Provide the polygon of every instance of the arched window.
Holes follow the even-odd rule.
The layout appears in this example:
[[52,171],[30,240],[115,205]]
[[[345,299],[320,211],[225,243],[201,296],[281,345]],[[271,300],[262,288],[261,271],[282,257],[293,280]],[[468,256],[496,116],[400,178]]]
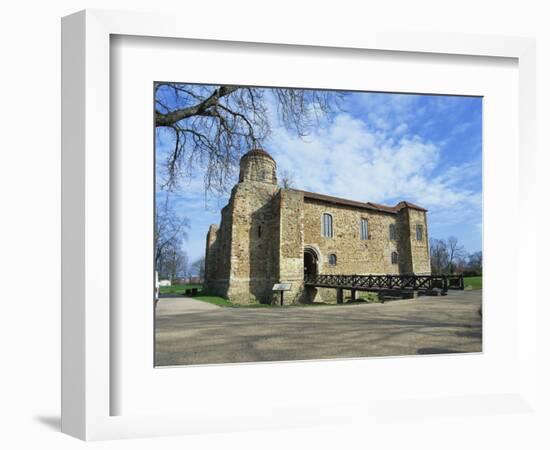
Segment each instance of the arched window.
[[363,240],[368,240],[368,220],[364,218],[361,219],[360,228],[360,239]]
[[389,236],[390,240],[396,240],[396,228],[395,224],[390,224],[389,227]]
[[398,264],[398,253],[394,251],[394,252],[391,253],[391,263],[394,264]]
[[329,213],[324,213],[322,217],[322,234],[324,237],[331,238],[333,237],[333,222],[332,217]]
[[329,266],[336,266],[337,260],[337,258],[335,254],[330,254],[328,257],[328,262]]
[[416,228],[416,240],[418,241],[422,241],[423,239],[423,226],[421,225],[417,225]]

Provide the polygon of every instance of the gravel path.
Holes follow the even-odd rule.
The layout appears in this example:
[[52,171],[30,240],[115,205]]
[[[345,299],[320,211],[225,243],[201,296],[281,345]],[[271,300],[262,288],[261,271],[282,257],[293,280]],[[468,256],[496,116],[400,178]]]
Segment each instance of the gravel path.
[[482,291],[455,291],[444,297],[423,297],[413,300],[403,300],[377,304],[366,304],[269,308],[234,308],[220,307],[189,298],[161,298],[156,310],[156,365],[176,365],[319,359],[353,357],[408,355],[467,352],[480,352],[482,348],[482,322],[479,313]]

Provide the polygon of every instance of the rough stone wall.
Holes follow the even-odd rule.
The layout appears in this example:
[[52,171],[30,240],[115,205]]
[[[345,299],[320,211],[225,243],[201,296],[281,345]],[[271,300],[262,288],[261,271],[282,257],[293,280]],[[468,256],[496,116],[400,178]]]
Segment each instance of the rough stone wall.
[[[429,242],[427,222],[427,216],[425,212],[409,208],[407,209],[410,234],[410,246],[412,266],[412,272],[416,274],[431,274],[431,266],[429,252]],[[416,225],[421,225],[423,229],[423,233],[421,241],[416,239]]]
[[299,191],[280,189],[275,185],[247,180],[236,185],[233,190],[229,203],[222,212],[222,221],[218,230],[215,225],[211,227],[207,236],[207,260],[205,290],[229,298],[236,303],[245,304],[257,302],[278,302],[280,297],[272,292],[272,285],[278,282],[292,282],[292,290],[284,294],[285,304],[305,301],[303,286],[303,194]]
[[[399,274],[399,265],[391,263],[391,253],[396,250],[399,254],[398,240],[390,240],[389,225],[398,223],[396,215],[383,213],[341,205],[330,204],[306,198],[304,202],[304,244],[309,245],[317,249],[321,256],[319,263],[319,273],[328,274]],[[322,213],[331,213],[333,220],[333,238],[322,237]],[[369,240],[360,240],[360,220],[365,217],[368,221]],[[337,262],[335,266],[329,266],[328,259],[329,254],[336,254]]]
[[[271,234],[273,253],[273,263],[272,261],[273,276],[277,278],[280,271],[280,251],[279,251],[281,243],[281,222],[280,218],[281,210],[281,191],[280,189],[274,194],[270,203],[271,207],[272,221]],[[277,300],[273,296],[273,301]]]
[[306,301],[303,290],[304,266],[303,252],[304,246],[304,201],[302,192],[290,189],[281,189],[278,195],[280,212],[279,213],[280,248],[279,249],[279,264],[278,281],[291,283],[292,287],[290,291],[284,293],[284,303],[294,303]]
[[206,241],[205,260],[205,280],[213,280],[217,278],[218,260],[218,249],[220,242],[218,239],[218,234],[219,228],[217,224],[212,224],[209,228],[207,235]]
[[273,184],[277,185],[276,170],[276,164],[272,159],[261,156],[246,156],[241,159],[240,166],[239,182],[253,181]]
[[230,201],[228,205],[222,209],[220,226],[215,225],[211,225],[208,232],[205,259],[205,273],[204,290],[217,296],[227,297],[229,286],[230,269],[231,265],[232,223],[232,202]]
[[397,215],[397,229],[398,249],[399,273],[404,274],[409,274],[413,273],[413,266],[411,250],[411,241],[408,208],[403,208]]
[[276,258],[278,251],[273,233],[274,219],[272,201],[278,189],[276,185],[260,182],[247,181],[237,184],[233,190],[231,200],[233,213],[232,218],[229,285],[227,295],[232,301],[243,304],[258,302],[271,302],[271,288],[277,277],[275,269],[277,263]]

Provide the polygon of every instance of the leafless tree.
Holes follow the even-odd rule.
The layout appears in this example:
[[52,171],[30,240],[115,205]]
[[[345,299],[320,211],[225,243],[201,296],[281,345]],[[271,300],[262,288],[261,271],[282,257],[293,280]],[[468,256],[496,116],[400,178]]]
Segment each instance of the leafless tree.
[[197,259],[192,265],[191,269],[194,273],[197,277],[198,276],[201,282],[204,280],[205,272],[205,261],[204,257],[200,257],[202,258]]
[[481,273],[482,271],[482,253],[483,252],[480,251],[472,253],[468,256],[468,260],[467,269],[474,272]]
[[435,275],[443,274],[447,270],[449,266],[449,255],[446,243],[446,241],[439,239],[434,239],[433,237],[430,241],[430,258],[431,262],[432,272]]
[[445,240],[441,239],[430,239],[430,258],[433,275],[444,274],[461,273],[467,270],[472,270],[476,272],[481,272],[481,252],[472,253],[469,256],[456,237],[452,236]]
[[178,278],[187,279],[189,275],[189,259],[187,253],[188,252],[182,251],[183,254],[180,262],[180,266],[178,272]]
[[281,170],[279,176],[279,183],[281,187],[287,189],[295,187],[295,180],[293,174],[287,170]]
[[482,253],[483,252],[479,251],[469,255],[469,264],[471,268],[475,268],[481,270],[482,266]]
[[196,167],[204,169],[204,182],[206,190],[223,192],[227,185],[226,181],[233,173],[242,154],[249,149],[261,146],[272,131],[271,118],[278,117],[285,128],[302,137],[306,136],[325,119],[341,109],[343,94],[335,91],[280,88],[260,88],[230,85],[205,85],[159,82],[155,86],[155,124],[158,132],[167,132],[172,136],[173,144],[166,157],[164,187],[175,188],[182,176],[191,176]]
[[188,262],[188,257],[186,252],[178,245],[173,245],[171,244],[166,247],[160,260],[158,269],[160,278],[164,279],[168,279],[172,282],[177,278],[185,278],[187,272]]
[[155,263],[156,269],[161,274],[161,268],[171,257],[174,258],[174,254],[182,251],[183,240],[187,239],[187,231],[189,228],[189,223],[187,219],[179,216],[172,207],[168,194],[165,198],[160,205],[156,204],[155,231]]
[[449,257],[448,265],[448,269],[449,273],[454,273],[456,270],[457,262],[462,259],[466,258],[466,253],[463,246],[459,244],[458,240],[455,236],[450,236],[447,240],[446,244]]
[[459,256],[461,257],[456,258],[454,263],[453,266],[453,272],[457,274],[461,274],[466,270],[468,265],[466,257]]

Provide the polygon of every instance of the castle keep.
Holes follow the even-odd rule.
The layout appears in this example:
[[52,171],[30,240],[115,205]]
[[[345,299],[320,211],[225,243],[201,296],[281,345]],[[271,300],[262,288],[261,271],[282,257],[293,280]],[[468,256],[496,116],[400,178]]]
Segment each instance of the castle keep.
[[239,181],[232,190],[229,203],[221,210],[221,225],[210,225],[206,241],[205,290],[230,299],[236,303],[271,302],[276,298],[271,290],[275,283],[284,282],[292,283],[292,291],[285,293],[285,303],[313,302],[322,295],[317,289],[304,288],[304,277],[320,274],[431,274],[425,209],[404,201],[392,207],[369,202],[365,203],[304,191],[278,187],[276,175],[276,163],[265,150],[253,149],[241,158]]

